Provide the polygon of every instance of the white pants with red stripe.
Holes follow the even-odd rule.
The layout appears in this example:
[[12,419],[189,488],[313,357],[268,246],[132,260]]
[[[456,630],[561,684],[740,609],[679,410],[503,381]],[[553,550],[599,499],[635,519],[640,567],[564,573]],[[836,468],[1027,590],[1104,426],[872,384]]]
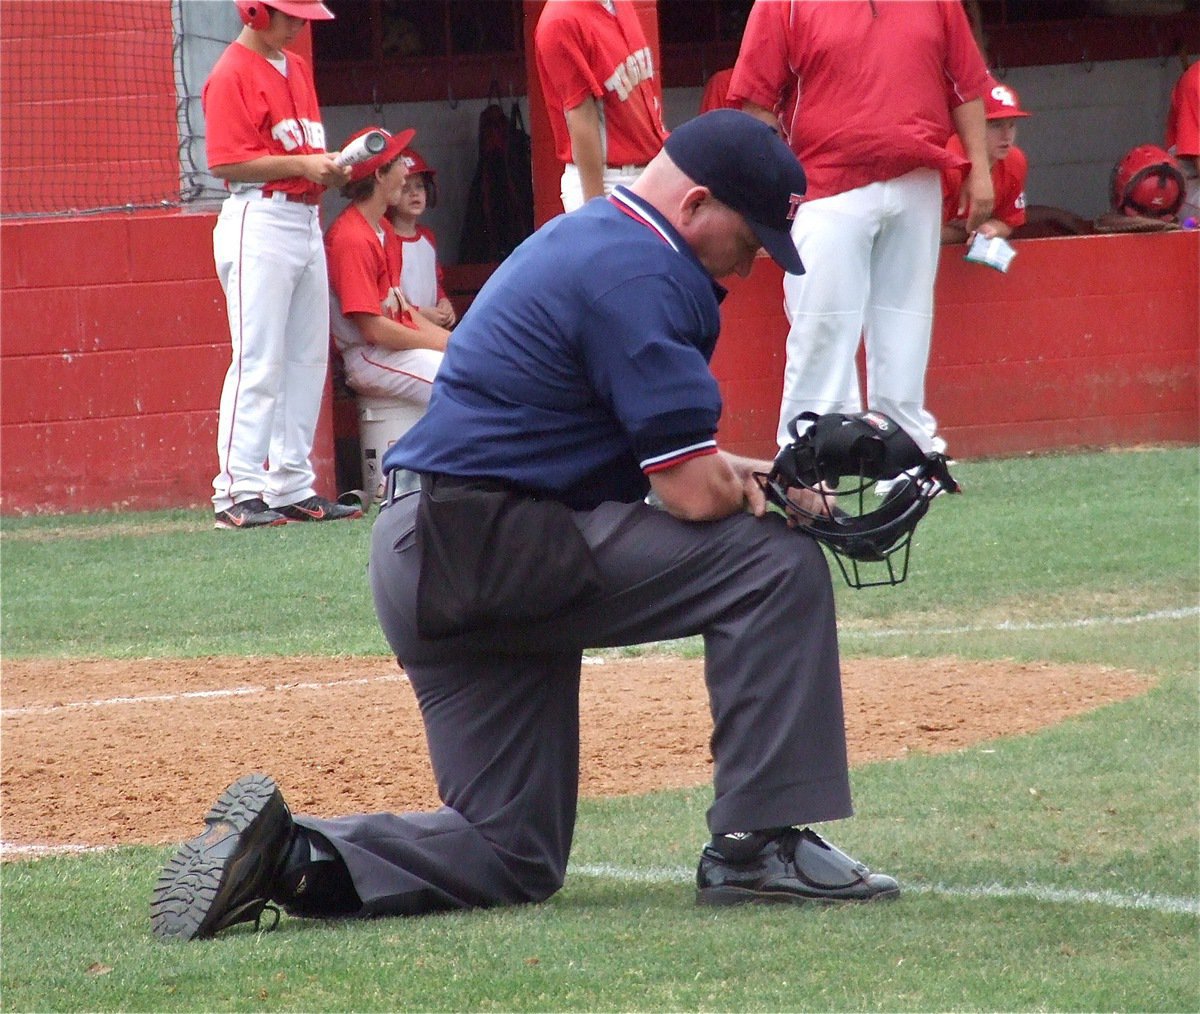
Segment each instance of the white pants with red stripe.
[[232,346],[231,362],[222,388],[217,435],[218,472],[213,481],[213,505],[218,512],[247,499],[261,497],[271,506],[287,505],[315,494],[315,474],[310,460],[328,365],[328,277],[317,206],[233,195],[224,202],[213,235],[215,267],[225,293]]
[[791,441],[786,424],[800,412],[860,412],[862,407],[855,357],[861,335],[865,343],[868,408],[886,413],[898,422],[926,452],[946,447],[936,435],[936,420],[925,408],[925,374],[931,343],[934,286],[940,246],[941,188],[938,172],[921,168],[899,177],[802,204],[791,232],[807,273],[801,276],[784,275],[785,307],[790,323],[778,439],[781,446]]
[[351,388],[360,394],[385,397],[393,397],[424,405],[428,404],[434,379],[441,364],[444,353],[429,349],[394,350],[363,344],[344,350],[343,355],[347,382]]

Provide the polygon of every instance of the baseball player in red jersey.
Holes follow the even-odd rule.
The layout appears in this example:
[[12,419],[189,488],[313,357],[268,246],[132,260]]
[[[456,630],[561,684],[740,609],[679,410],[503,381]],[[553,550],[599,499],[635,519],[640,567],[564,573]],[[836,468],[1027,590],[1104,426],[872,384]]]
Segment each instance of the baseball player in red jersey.
[[[1015,144],[1018,119],[1028,117],[1029,113],[1022,110],[1015,90],[990,78],[983,97],[987,129],[987,154],[996,201],[991,217],[977,227],[976,232],[988,238],[998,237],[1005,238],[1026,221],[1025,183],[1028,169],[1025,153]],[[963,213],[964,205],[962,189],[967,174],[961,169],[942,171],[943,213],[942,243],[963,243],[969,238]],[[958,135],[952,135],[947,144],[948,150],[961,158],[965,155]]]
[[219,59],[202,89],[209,169],[230,189],[214,230],[214,258],[227,303],[233,353],[221,395],[217,445],[219,470],[213,482],[216,527],[230,529],[264,527],[294,521],[321,521],[362,516],[360,509],[336,504],[316,494],[311,454],[328,365],[328,281],[317,205],[326,186],[346,183],[349,175],[327,151],[311,69],[305,60],[287,48],[308,21],[334,17],[319,0],[234,0],[245,27]]
[[[351,181],[341,192],[352,202],[329,227],[325,241],[332,295],[331,329],[343,358],[348,384],[361,394],[391,397],[427,404],[435,376],[441,363],[450,332],[414,311],[401,288],[401,242],[387,218],[387,209],[400,200],[408,172],[402,153],[415,134],[410,129],[388,137],[386,147],[379,154],[352,167]],[[383,128],[369,126],[348,140],[355,138]]]
[[972,231],[990,216],[994,197],[987,165],[982,95],[988,74],[960,0],[778,0],[756,0],[749,14],[729,94],[742,108],[781,130],[808,176],[808,193],[795,218],[792,235],[808,273],[784,276],[784,300],[790,323],[778,438],[781,446],[790,440],[787,425],[799,412],[861,412],[855,353],[861,337],[866,343],[868,406],[891,417],[926,450],[944,450],[933,416],[925,410],[925,374],[932,332],[933,293],[940,243],[941,207],[940,170],[965,161],[944,147],[952,131],[961,135],[972,167],[964,191],[969,197],[968,226]]
[[1200,216],[1200,60],[1187,68],[1176,83],[1172,93],[1168,115],[1165,141],[1168,151],[1175,155],[1183,170],[1186,182],[1186,194],[1184,202],[1177,214],[1180,221]]
[[536,61],[559,160],[564,163],[561,192],[564,210],[570,212],[592,198],[611,193],[615,185],[632,183],[661,147],[668,133],[662,123],[661,87],[650,50],[631,0],[549,0],[542,12],[535,30]]

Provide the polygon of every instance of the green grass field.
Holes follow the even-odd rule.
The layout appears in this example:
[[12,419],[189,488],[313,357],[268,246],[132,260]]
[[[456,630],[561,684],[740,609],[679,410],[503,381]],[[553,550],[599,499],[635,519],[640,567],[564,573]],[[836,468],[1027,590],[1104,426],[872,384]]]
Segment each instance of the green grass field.
[[[584,803],[565,890],[545,905],[513,910],[330,925],[285,918],[273,934],[240,927],[211,941],[167,946],[150,937],[147,910],[150,888],[169,850],[139,847],[0,865],[0,1002],[5,1010],[843,1010],[1200,1011],[1200,457],[1191,448],[964,462],[957,470],[967,495],[939,500],[919,529],[910,580],[900,588],[838,592],[845,655],[1094,662],[1154,676],[1152,692],[1035,734],[854,769],[856,818],[826,829],[836,843],[900,879],[907,892],[896,904],[861,908],[706,910],[695,908],[690,884],[710,794],[696,789]],[[3,657],[187,657],[214,654],[376,654],[384,652],[363,578],[368,525],[295,526],[261,533],[218,533],[202,511],[2,520],[1,531]],[[639,650],[696,653],[691,640]]]

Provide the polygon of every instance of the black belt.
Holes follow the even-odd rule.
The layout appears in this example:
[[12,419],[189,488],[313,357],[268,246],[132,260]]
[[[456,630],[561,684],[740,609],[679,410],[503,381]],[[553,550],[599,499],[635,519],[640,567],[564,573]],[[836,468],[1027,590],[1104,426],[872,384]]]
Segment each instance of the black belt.
[[389,471],[385,482],[384,493],[380,503],[381,511],[398,501],[419,492],[421,488],[401,488],[399,482],[399,476],[403,474],[413,474],[399,468]]
[[387,473],[384,494],[380,506],[381,511],[392,505],[398,499],[397,488],[397,469],[393,469]]
[[[500,480],[471,477],[463,477],[439,473],[411,473],[404,469],[394,469],[388,473],[380,509],[385,509],[392,504],[423,489],[432,489],[435,482],[439,490],[455,490],[463,487],[494,492],[507,492],[534,497],[534,494],[528,493]],[[420,481],[418,488],[401,488],[398,479],[402,474],[416,474]]]

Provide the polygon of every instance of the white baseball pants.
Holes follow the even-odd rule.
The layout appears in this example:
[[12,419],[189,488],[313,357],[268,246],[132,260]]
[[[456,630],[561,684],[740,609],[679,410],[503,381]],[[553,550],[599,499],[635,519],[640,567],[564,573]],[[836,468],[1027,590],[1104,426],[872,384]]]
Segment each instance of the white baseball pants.
[[428,405],[433,383],[444,356],[442,352],[430,349],[397,350],[367,345],[358,345],[342,352],[348,385],[358,393],[372,396],[391,397],[424,405]]
[[[560,194],[565,212],[570,212],[582,207],[584,202],[581,179],[577,166],[569,162],[564,168],[560,186]],[[603,187],[605,196],[609,195],[617,185],[629,185],[636,181],[645,167],[640,165],[626,165],[618,167],[606,167],[603,174]]]
[[325,253],[317,206],[269,199],[257,194],[247,196],[233,195],[225,201],[216,224],[213,241],[216,270],[225,293],[232,346],[231,362],[222,389],[217,436],[218,472],[213,481],[215,511],[223,511],[236,502],[262,496],[269,506],[288,505],[315,494],[315,475],[310,460],[328,365],[329,323],[328,282]]
[[925,374],[931,342],[934,285],[940,246],[941,190],[939,173],[921,168],[897,178],[802,204],[791,232],[807,272],[803,276],[784,275],[784,301],[790,325],[778,437],[780,447],[791,441],[786,424],[800,412],[860,412],[862,408],[855,358],[860,336],[866,343],[867,405],[894,418],[926,452],[945,447],[936,436],[936,420],[925,408]]

